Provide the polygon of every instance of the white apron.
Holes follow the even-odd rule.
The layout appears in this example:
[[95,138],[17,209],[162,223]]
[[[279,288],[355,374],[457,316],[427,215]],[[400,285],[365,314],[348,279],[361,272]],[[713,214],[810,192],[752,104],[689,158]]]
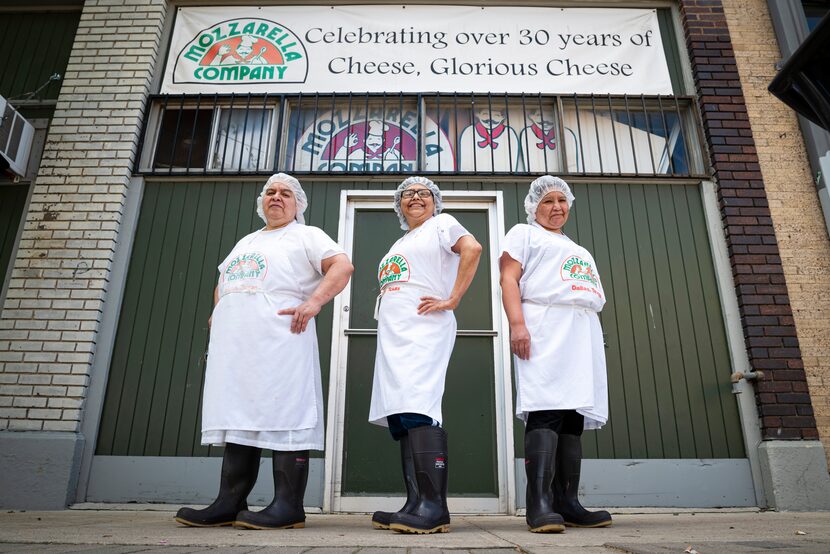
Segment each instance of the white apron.
[[452,311],[441,311],[419,316],[417,310],[421,296],[434,296],[445,300],[451,292],[457,275],[460,257],[450,250],[460,237],[470,234],[449,214],[441,214],[430,219],[398,240],[383,258],[379,267],[379,286],[382,296],[379,300],[377,346],[369,421],[387,427],[386,416],[401,413],[416,413],[428,416],[440,423],[442,419],[442,400],[448,363],[455,342],[456,320]]
[[202,444],[220,444],[231,442],[280,450],[323,449],[323,425],[322,392],[318,351],[314,319],[310,322],[305,332],[296,335],[290,332],[291,315],[278,315],[279,310],[296,306],[307,298],[322,278],[318,260],[343,251],[318,229],[293,223],[284,228],[272,231],[257,231],[239,241],[220,267],[219,300],[214,308],[205,381],[202,420]]
[[585,417],[585,429],[598,429],[608,420],[607,380],[603,339],[598,314],[605,302],[605,296],[595,263],[589,252],[563,235],[555,234],[535,224],[514,226],[505,238],[504,252],[522,264],[523,272],[520,284],[523,313],[531,341],[530,360],[522,360],[515,356],[517,398],[516,415],[526,422],[529,412],[544,410],[575,410]]

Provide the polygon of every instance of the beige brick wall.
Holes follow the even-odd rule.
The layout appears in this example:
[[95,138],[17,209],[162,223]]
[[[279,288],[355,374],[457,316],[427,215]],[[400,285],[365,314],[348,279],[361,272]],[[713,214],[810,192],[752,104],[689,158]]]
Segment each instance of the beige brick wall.
[[722,0],[734,49],[778,242],[820,437],[830,462],[830,243],[812,178],[805,147],[795,113],[768,92],[766,88],[776,73],[775,65],[781,58],[765,0]]
[[140,126],[156,60],[167,6],[166,0],[86,0],[39,169],[0,320],[0,430],[78,431],[118,230],[139,136]]

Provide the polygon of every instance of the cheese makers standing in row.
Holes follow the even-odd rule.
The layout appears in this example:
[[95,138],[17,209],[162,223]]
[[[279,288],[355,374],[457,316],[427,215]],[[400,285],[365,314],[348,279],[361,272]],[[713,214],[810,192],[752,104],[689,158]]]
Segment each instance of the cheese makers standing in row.
[[[281,172],[268,179],[257,201],[257,212],[267,225],[240,240],[219,267],[203,398],[202,443],[225,447],[218,498],[205,509],[180,508],[175,520],[189,526],[234,526],[257,529],[304,527],[303,499],[308,473],[308,449],[323,450],[323,411],[319,358],[314,321],[322,306],[344,289],[354,269],[343,250],[319,229],[304,225],[303,214],[308,202],[298,180]],[[606,300],[592,255],[562,233],[574,197],[565,181],[546,175],[532,182],[524,204],[529,223],[517,225],[506,235],[500,262],[503,303],[510,325],[511,348],[516,357],[516,415],[526,423],[527,523],[532,532],[561,532],[565,525],[596,527],[612,524],[608,511],[589,512],[580,505],[577,494],[580,475],[582,430],[600,428],[608,418],[605,358],[598,314]],[[369,422],[386,427],[399,445],[407,500],[399,512],[375,512],[371,519],[375,528],[411,533],[449,532],[450,515],[447,507],[448,439],[442,425],[442,402],[447,368],[456,337],[455,309],[471,284],[483,247],[454,217],[442,213],[441,190],[427,177],[409,177],[395,191],[394,209],[406,233],[393,244],[379,264],[378,334]],[[248,511],[246,500],[256,481],[262,447],[273,450],[274,501],[261,512]]]

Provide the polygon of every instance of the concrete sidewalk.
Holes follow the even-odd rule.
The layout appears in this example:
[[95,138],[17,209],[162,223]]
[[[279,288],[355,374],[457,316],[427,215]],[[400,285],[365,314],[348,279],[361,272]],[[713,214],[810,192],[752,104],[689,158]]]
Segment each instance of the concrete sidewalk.
[[450,533],[429,536],[409,535],[373,530],[368,515],[331,515],[309,514],[305,529],[278,531],[249,531],[226,527],[201,529],[180,526],[173,521],[174,507],[152,505],[107,507],[84,505],[70,510],[45,512],[11,511],[0,514],[0,553],[13,552],[49,553],[70,552],[126,554],[136,552],[168,553],[217,552],[241,553],[256,552],[331,554],[351,553],[374,554],[385,552],[420,554],[450,550],[454,552],[474,551],[478,554],[493,552],[575,552],[582,554],[631,552],[644,554],[695,551],[701,554],[765,552],[830,553],[830,513],[781,513],[752,510],[622,510],[614,511],[614,526],[602,529],[567,529],[565,533],[546,535],[528,533],[523,517],[453,515]]

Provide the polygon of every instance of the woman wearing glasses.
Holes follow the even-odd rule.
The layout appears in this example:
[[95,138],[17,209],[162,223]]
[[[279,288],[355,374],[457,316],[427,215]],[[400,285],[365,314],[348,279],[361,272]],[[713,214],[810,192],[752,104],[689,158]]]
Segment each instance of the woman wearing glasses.
[[375,424],[388,427],[393,438],[399,442],[407,499],[403,508],[396,513],[376,512],[372,518],[374,527],[412,533],[449,532],[450,518],[446,499],[448,463],[446,432],[440,427],[442,416],[441,408],[447,367],[455,341],[456,321],[453,312],[470,285],[479,262],[482,247],[467,230],[452,216],[440,213],[442,209],[441,191],[432,181],[423,177],[410,177],[403,181],[395,192],[394,209],[406,234],[395,242],[379,264],[378,324],[377,349],[369,421]]

